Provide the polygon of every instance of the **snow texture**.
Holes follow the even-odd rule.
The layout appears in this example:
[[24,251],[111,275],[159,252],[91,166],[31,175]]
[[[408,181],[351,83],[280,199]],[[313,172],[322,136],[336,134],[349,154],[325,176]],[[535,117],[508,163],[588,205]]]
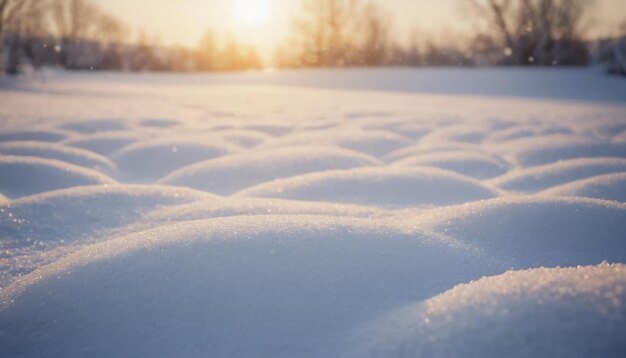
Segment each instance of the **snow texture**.
[[546,69],[393,69],[313,70],[211,75],[44,73],[45,81],[26,79],[0,81],[0,354],[4,357],[395,357],[626,357],[626,293],[626,81],[590,70]]
[[2,174],[0,177],[0,191],[10,198],[15,198],[48,191],[76,186],[95,185],[108,185],[117,183],[114,180],[94,170],[88,169],[56,160],[42,159],[33,157],[0,156],[0,171]]
[[559,161],[555,163],[524,169],[512,171],[493,180],[492,183],[501,188],[509,190],[522,192],[531,193],[573,181],[603,174],[612,173],[617,173],[626,171],[626,158],[582,158],[580,159],[575,159]]
[[442,294],[418,304],[388,314],[360,332],[362,342],[368,342],[365,347],[355,348],[347,357],[505,357],[623,357],[626,353],[626,341],[622,338],[626,327],[626,265],[602,265],[571,268],[544,268],[521,271],[512,271],[498,276],[485,278],[472,283],[460,285]]
[[585,197],[608,200],[613,200],[626,203],[626,173],[616,173],[597,176],[586,179],[575,181],[552,188],[543,192],[544,195],[565,196],[572,196]]
[[153,182],[175,170],[190,164],[217,157],[236,151],[236,148],[225,144],[208,144],[196,143],[192,140],[178,139],[159,140],[140,142],[127,146],[110,155],[125,175],[128,181],[145,183],[148,182]]
[[215,193],[228,195],[248,187],[280,178],[289,177],[307,173],[328,171],[334,169],[345,169],[381,165],[380,161],[372,157],[340,148],[307,146],[309,147],[289,147],[271,150],[258,151],[229,156],[207,161],[183,168],[164,178],[160,182],[168,184],[186,186]]
[[166,227],[90,246],[24,278],[0,292],[0,344],[6,354],[17,357],[40,356],[75,356],[85,354],[85,348],[94,357],[121,356],[139,356],[168,357],[173,355],[194,356],[249,357],[251,352],[263,357],[312,357],[333,356],[342,349],[343,340],[362,319],[410,301],[424,299],[451,286],[488,272],[488,261],[461,247],[418,233],[410,233],[367,220],[343,219],[335,217],[275,216],[241,217],[195,221]]
[[320,201],[387,206],[418,206],[445,205],[480,200],[496,197],[499,193],[475,181],[452,172],[431,168],[363,168],[357,169],[316,173],[277,180],[241,191],[238,196],[279,198],[286,199]]

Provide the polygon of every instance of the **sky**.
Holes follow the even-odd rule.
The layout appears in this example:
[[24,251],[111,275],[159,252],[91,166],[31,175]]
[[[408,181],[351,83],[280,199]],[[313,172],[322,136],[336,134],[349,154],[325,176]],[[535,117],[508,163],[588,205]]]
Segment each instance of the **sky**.
[[[233,36],[242,41],[257,46],[263,51],[270,51],[288,34],[293,16],[299,13],[300,0],[94,0],[101,6],[125,22],[135,33],[142,29],[148,34],[159,39],[161,44],[172,45],[195,46],[207,30],[212,30],[221,36]],[[394,31],[405,35],[413,30],[435,36],[442,34],[464,34],[474,23],[461,6],[462,0],[372,0],[380,5],[393,19]],[[622,22],[626,20],[626,0],[588,0],[596,2],[594,12],[591,16],[591,36],[596,37],[610,33]],[[252,9],[245,15],[246,2],[254,8],[256,2],[266,2],[267,16],[261,24],[246,20],[253,20],[260,8]]]

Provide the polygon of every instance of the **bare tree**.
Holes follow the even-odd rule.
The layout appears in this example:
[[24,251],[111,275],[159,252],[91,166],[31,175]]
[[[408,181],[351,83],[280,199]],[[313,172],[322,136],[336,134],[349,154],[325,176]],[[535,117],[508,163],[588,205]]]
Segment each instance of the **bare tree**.
[[382,15],[379,7],[368,2],[359,14],[356,32],[354,35],[357,39],[356,59],[350,62],[355,64],[369,66],[379,66],[385,63],[390,49],[389,38],[389,23],[388,18]]
[[295,51],[299,51],[298,56],[302,65],[311,66],[339,66],[345,63],[348,50],[345,28],[349,23],[350,19],[349,12],[350,6],[354,1],[349,2],[341,0],[303,0],[303,15],[294,22],[294,36],[291,40]]
[[127,58],[125,42],[129,35],[129,31],[127,27],[116,18],[104,12],[99,14],[97,25],[98,32],[95,39],[99,42],[102,54],[101,67],[108,69],[115,69],[120,70],[128,68],[130,60]]
[[276,50],[276,63],[281,66],[289,67],[310,66],[330,66],[379,65],[384,64],[390,51],[389,38],[390,23],[379,8],[368,2],[362,3],[357,0],[303,0],[303,13],[293,24],[292,36]]
[[53,30],[61,43],[61,62],[67,68],[77,68],[80,64],[81,56],[84,55],[81,50],[81,41],[94,37],[96,31],[100,13],[100,10],[88,0],[53,0],[51,11],[51,18],[53,26]]
[[[592,4],[594,0],[462,0],[471,5],[481,19],[485,19],[493,35],[501,44],[501,52],[504,56],[504,62],[518,65],[533,64],[543,65],[562,64],[582,64],[587,61],[588,56],[581,40],[581,31],[585,13]],[[487,43],[482,33],[482,44]]]
[[218,65],[218,61],[217,59],[219,50],[217,44],[216,37],[212,31],[207,31],[202,38],[199,45],[197,50],[196,63],[196,69],[200,71],[213,71],[217,69]]
[[0,0],[0,76],[4,75],[5,69],[4,67],[5,63],[5,51],[4,47],[5,43],[5,36],[8,29],[28,6],[31,2],[31,0]]

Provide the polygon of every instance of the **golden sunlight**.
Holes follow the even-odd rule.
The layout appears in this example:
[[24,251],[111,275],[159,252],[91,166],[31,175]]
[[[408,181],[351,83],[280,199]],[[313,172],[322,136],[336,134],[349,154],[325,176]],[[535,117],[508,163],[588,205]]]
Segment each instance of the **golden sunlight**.
[[268,1],[266,0],[235,0],[233,9],[235,18],[240,25],[251,26],[258,26],[263,24],[267,19],[270,11]]

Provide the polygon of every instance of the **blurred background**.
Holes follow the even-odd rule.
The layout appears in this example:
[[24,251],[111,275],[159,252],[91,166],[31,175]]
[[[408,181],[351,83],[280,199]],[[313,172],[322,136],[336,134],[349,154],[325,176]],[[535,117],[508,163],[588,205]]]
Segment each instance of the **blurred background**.
[[0,73],[12,74],[31,73],[46,68],[75,70],[203,72],[216,71],[265,70],[285,68],[398,66],[602,66],[610,74],[626,75],[626,0],[282,0],[0,0]]

